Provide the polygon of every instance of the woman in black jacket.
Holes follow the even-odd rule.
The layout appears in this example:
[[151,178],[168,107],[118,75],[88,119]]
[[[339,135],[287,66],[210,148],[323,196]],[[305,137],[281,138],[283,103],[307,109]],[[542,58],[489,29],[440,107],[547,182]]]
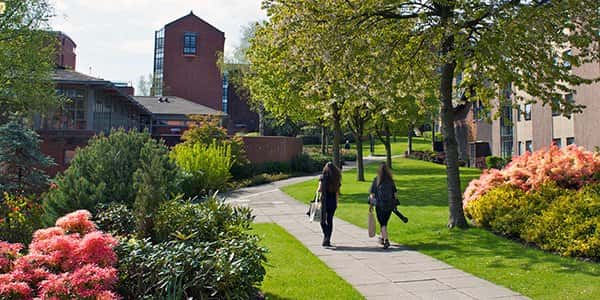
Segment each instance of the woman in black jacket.
[[372,212],[374,206],[375,206],[378,223],[380,224],[381,230],[381,239],[384,249],[387,249],[390,245],[387,229],[387,225],[393,211],[405,222],[409,221],[396,210],[398,203],[396,196],[397,189],[394,182],[391,172],[386,163],[381,163],[377,173],[377,177],[373,181],[370,191],[369,203],[370,203],[369,211]]
[[330,162],[325,165],[319,181],[319,186],[318,191],[320,192],[322,205],[321,226],[324,236],[322,246],[327,247],[331,247],[331,239],[333,228],[333,219],[338,203],[340,187],[341,187],[341,171]]

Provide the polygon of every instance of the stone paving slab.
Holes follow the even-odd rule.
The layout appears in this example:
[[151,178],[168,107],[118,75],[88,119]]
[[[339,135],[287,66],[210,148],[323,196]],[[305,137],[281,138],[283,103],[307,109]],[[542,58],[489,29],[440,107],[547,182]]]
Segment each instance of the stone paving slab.
[[442,299],[446,300],[459,299],[529,299],[517,293],[457,269],[443,262],[400,245],[394,244],[387,250],[382,249],[375,238],[368,238],[366,230],[339,219],[334,219],[333,248],[322,248],[322,234],[319,224],[309,222],[306,215],[307,205],[299,202],[280,191],[279,187],[303,181],[315,177],[305,177],[292,179],[237,191],[228,196],[228,202],[253,208],[256,222],[275,223],[284,228],[339,275],[352,285],[367,299]]

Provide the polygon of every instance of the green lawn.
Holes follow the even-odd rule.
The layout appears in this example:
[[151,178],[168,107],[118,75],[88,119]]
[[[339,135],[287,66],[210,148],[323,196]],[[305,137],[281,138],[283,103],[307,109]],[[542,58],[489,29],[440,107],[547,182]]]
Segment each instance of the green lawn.
[[[408,148],[408,137],[396,137],[396,140],[392,139],[391,148],[392,155],[403,155]],[[413,137],[413,150],[422,151],[427,150],[431,150],[432,146],[431,144],[431,140],[420,137]],[[377,139],[376,139],[374,156],[385,156],[385,148],[383,144]],[[365,156],[370,155],[370,144],[368,140],[363,143],[363,149]]]
[[[444,261],[453,266],[490,281],[507,287],[535,299],[600,299],[600,264],[565,258],[522,245],[477,228],[466,230],[449,230],[445,227],[448,214],[445,172],[444,166],[425,162],[400,158],[394,160],[395,179],[398,186],[402,212],[409,217],[409,224],[403,224],[393,216],[390,225],[390,232],[392,240]],[[344,173],[340,204],[336,216],[362,227],[367,228],[366,211],[368,207],[366,203],[369,182],[355,182],[355,171],[351,170]],[[297,199],[307,202],[313,196],[316,180],[287,187],[283,190]],[[479,171],[472,169],[461,169],[463,189],[469,180],[478,176]],[[366,179],[372,179],[375,175],[376,165],[369,165],[366,171]]]
[[268,261],[265,267],[267,272],[261,290],[266,294],[266,299],[272,300],[329,299],[364,299],[361,294],[329,268],[297,240],[281,227],[275,224],[254,224],[254,232],[261,236],[262,244],[270,250],[267,256]]

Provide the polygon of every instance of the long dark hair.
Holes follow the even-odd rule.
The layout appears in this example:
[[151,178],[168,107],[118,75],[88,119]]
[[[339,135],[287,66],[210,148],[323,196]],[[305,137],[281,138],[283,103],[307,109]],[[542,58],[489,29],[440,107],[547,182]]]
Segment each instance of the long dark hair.
[[341,184],[341,173],[339,169],[330,162],[328,162],[324,167],[322,173],[322,177],[325,184],[324,190],[329,193],[336,193],[339,191]]
[[393,179],[391,171],[387,165],[386,163],[381,163],[378,169],[377,174],[377,185],[379,185],[384,182],[393,182]]

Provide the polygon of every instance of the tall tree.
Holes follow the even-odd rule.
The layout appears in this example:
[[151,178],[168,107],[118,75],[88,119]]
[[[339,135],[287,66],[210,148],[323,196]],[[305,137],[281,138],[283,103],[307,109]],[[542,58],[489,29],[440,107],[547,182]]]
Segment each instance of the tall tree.
[[[447,167],[449,206],[449,227],[467,227],[462,207],[458,161],[458,148],[454,125],[468,103],[459,103],[453,95],[457,74],[463,74],[460,86],[471,87],[465,91],[467,101],[482,101],[489,105],[504,105],[507,101],[518,102],[530,97],[563,111],[567,115],[581,110],[580,106],[569,103],[562,96],[573,91],[575,86],[593,82],[570,72],[570,66],[578,66],[584,63],[599,60],[598,33],[600,26],[598,14],[599,3],[593,0],[569,1],[417,1],[398,1],[391,4],[384,1],[374,0],[370,1],[337,1],[337,19],[343,22],[352,19],[364,29],[372,30],[372,27],[390,25],[376,20],[394,20],[402,31],[408,21],[415,26],[409,31],[411,44],[420,42],[435,55],[428,54],[431,63],[438,68],[438,83]],[[511,82],[514,89],[525,93],[513,93],[510,99],[499,96]],[[552,99],[562,99],[557,103],[552,103]],[[575,47],[578,51],[564,51]],[[485,74],[484,79],[476,74]],[[569,64],[558,63],[563,61]]]
[[[526,100],[540,101],[568,115],[583,108],[568,101],[562,95],[573,92],[577,85],[591,83],[593,79],[583,78],[571,72],[570,67],[600,60],[598,37],[600,23],[598,14],[599,4],[597,0],[555,1],[544,0],[532,1],[505,0],[499,1],[469,0],[431,1],[423,0],[411,1],[355,0],[265,1],[265,7],[281,6],[285,10],[296,12],[298,6],[316,16],[311,28],[318,28],[326,24],[337,23],[338,31],[328,33],[328,38],[341,38],[350,39],[364,31],[403,32],[405,40],[397,46],[398,62],[404,61],[401,66],[412,65],[415,69],[425,65],[432,66],[437,70],[436,74],[428,74],[417,81],[435,81],[438,90],[446,158],[449,210],[448,227],[467,227],[462,206],[458,160],[458,147],[454,125],[468,103],[463,103],[453,95],[457,75],[462,73],[462,80],[458,86],[471,87],[466,90],[465,101],[481,101],[490,106]],[[509,99],[499,96],[511,82],[513,89],[524,93],[513,93]]]
[[147,78],[142,75],[140,77],[138,81],[136,94],[142,96],[150,96],[152,92],[152,85],[154,80],[152,74],[148,74]]
[[5,0],[6,10],[0,17],[0,123],[6,122],[10,114],[19,113],[28,118],[35,113],[44,112],[49,108],[57,104],[58,100],[52,80],[52,74],[55,63],[55,57],[57,46],[57,41],[55,35],[49,31],[48,21],[53,15],[52,8],[47,0]]

